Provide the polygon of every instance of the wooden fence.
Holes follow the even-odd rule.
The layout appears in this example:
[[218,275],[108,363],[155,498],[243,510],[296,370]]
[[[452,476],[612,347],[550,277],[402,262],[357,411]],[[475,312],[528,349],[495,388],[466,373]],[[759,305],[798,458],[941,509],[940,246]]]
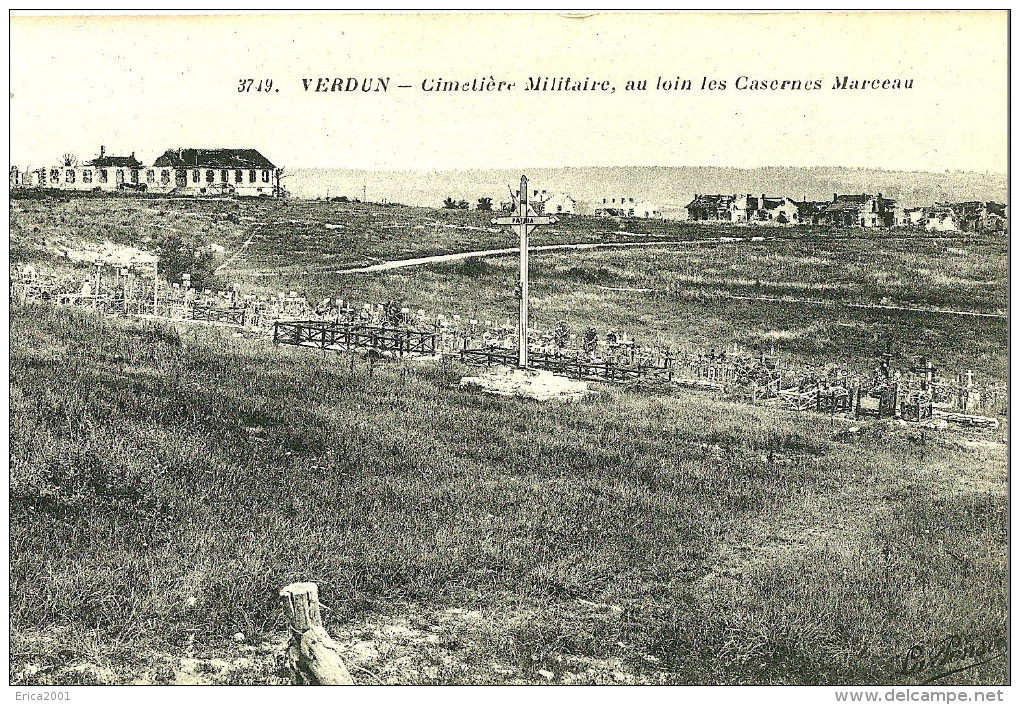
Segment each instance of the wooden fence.
[[[813,410],[829,413],[854,413],[866,417],[896,416],[916,422],[932,418],[932,411],[960,415],[1007,415],[1009,388],[1002,382],[977,383],[970,372],[951,378],[937,378],[932,367],[887,374],[888,379],[865,379],[846,369],[791,369],[774,354],[752,355],[743,350],[684,351],[662,346],[640,346],[630,339],[597,341],[582,347],[570,335],[565,345],[540,331],[528,331],[540,341],[529,354],[532,366],[580,380],[630,384],[636,388],[666,392],[677,387],[722,391],[754,404],[764,403],[800,411]],[[39,301],[90,308],[110,314],[141,315],[273,330],[274,343],[332,350],[372,350],[397,356],[451,354],[470,364],[515,366],[518,358],[512,329],[496,329],[490,321],[430,316],[404,308],[396,320],[383,305],[335,309],[331,320],[310,320],[315,314],[295,292],[263,301],[247,299],[242,307],[236,297],[208,291],[200,294],[177,287],[160,289],[155,309],[151,290],[136,287],[104,288],[101,295],[86,293],[80,282],[64,278],[11,279],[11,302]]]
[[191,309],[191,319],[197,321],[222,323],[243,326],[246,324],[248,310],[243,307],[229,308],[194,306]]
[[[632,364],[622,363],[612,360],[593,360],[575,356],[571,357],[551,354],[538,351],[529,351],[529,364],[533,367],[580,380],[613,383],[639,380],[653,373],[658,373],[660,380],[664,374],[666,378],[672,380],[672,367],[645,365],[639,360]],[[517,366],[518,352],[516,348],[487,347],[460,350],[460,359],[467,364]]]
[[398,356],[413,355],[436,355],[436,333],[432,332],[355,323],[332,323],[320,321],[276,321],[274,325],[274,344],[310,347],[326,350],[372,350],[394,354]]

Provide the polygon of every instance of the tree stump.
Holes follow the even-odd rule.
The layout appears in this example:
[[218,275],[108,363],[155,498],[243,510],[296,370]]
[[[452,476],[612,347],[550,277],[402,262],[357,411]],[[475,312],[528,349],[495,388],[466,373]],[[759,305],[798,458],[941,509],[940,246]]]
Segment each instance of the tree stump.
[[354,685],[353,680],[340,655],[340,649],[323,627],[319,608],[317,584],[313,583],[295,583],[280,589],[281,605],[290,624],[291,638],[288,653],[294,684],[317,685]]

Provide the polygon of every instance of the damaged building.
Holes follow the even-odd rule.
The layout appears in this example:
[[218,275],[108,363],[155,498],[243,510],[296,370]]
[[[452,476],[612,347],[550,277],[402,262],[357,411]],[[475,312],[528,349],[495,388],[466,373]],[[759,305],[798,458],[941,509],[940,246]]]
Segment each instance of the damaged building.
[[67,162],[54,166],[40,167],[28,170],[23,176],[21,185],[28,187],[54,188],[72,190],[93,190],[110,191],[130,189],[143,190],[138,188],[143,179],[141,172],[143,165],[135,156],[134,151],[128,156],[116,156],[106,154],[105,146],[101,146],[98,156],[81,165]]
[[694,198],[687,206],[688,220],[708,222],[768,224],[772,225],[797,225],[802,221],[798,203],[785,196],[775,196],[744,194],[695,194]]
[[896,202],[892,199],[884,198],[880,192],[876,195],[866,194],[858,194],[842,195],[833,193],[833,199],[822,211],[819,218],[819,225],[835,227],[887,228],[893,226],[896,221]]
[[998,202],[968,201],[955,203],[946,202],[938,203],[924,210],[923,222],[925,229],[930,231],[951,232],[955,231],[992,233],[997,232],[1005,232],[1007,228],[1007,205]]
[[127,156],[108,155],[102,145],[97,156],[81,165],[74,163],[28,169],[25,173],[12,166],[11,187],[32,187],[87,191],[131,191],[181,195],[227,195],[276,197],[284,194],[280,181],[282,171],[255,149],[169,149],[150,166],[146,166],[132,153]]

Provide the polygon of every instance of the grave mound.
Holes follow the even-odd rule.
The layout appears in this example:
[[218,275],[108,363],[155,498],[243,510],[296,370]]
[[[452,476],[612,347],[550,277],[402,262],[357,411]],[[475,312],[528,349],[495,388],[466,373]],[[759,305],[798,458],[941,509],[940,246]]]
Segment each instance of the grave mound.
[[466,389],[476,389],[485,393],[501,396],[531,398],[540,401],[556,400],[567,401],[577,401],[589,392],[588,383],[553,374],[548,371],[532,369],[523,369],[500,366],[491,369],[480,375],[461,378],[460,387]]

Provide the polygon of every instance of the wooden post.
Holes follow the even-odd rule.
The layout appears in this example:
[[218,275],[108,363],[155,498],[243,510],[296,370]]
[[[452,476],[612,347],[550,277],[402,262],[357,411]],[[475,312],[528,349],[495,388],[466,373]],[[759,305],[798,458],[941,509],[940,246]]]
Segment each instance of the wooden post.
[[522,222],[518,228],[520,241],[519,248],[519,344],[518,366],[523,369],[528,367],[528,311],[529,282],[528,261],[528,227],[525,221],[528,215],[529,204],[528,181],[525,175],[521,175],[520,188],[518,203],[518,211]]
[[295,684],[328,685],[354,685],[353,680],[340,656],[338,645],[332,640],[322,625],[318,599],[318,589],[315,583],[306,582],[289,585],[280,590],[281,606],[290,624],[291,636],[288,654]]

